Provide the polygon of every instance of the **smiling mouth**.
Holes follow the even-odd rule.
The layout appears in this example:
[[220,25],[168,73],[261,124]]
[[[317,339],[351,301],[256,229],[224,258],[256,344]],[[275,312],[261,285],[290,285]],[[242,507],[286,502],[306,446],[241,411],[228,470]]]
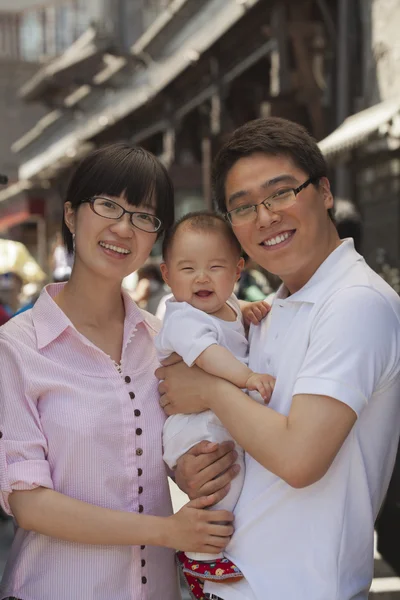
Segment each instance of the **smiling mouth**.
[[102,242],[99,242],[99,245],[103,248],[110,251],[114,252],[119,255],[127,255],[131,253],[130,250],[114,245]]
[[281,245],[285,242],[291,238],[292,238],[295,233],[296,230],[292,230],[290,231],[286,231],[273,237],[263,241],[260,245],[268,248],[277,247]]
[[196,291],[195,295],[201,298],[207,298],[213,294],[213,292],[211,291],[205,290],[201,290],[197,292]]

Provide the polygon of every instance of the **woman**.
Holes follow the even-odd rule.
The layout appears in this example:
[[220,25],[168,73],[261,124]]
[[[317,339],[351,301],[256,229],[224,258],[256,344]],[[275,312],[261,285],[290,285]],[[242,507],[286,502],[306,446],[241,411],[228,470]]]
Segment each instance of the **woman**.
[[172,517],[166,470],[162,461],[161,434],[164,418],[158,404],[157,382],[154,373],[157,363],[153,342],[159,321],[139,309],[121,288],[122,279],[145,262],[157,237],[173,221],[173,190],[168,174],[156,158],[145,150],[118,144],[94,151],[81,162],[68,187],[64,213],[63,233],[68,251],[74,246],[75,260],[70,281],[46,286],[33,309],[8,322],[0,331],[0,398],[1,402],[0,481],[3,508],[16,519],[17,531],[2,583],[0,598],[14,597],[23,600],[175,600],[179,597],[173,549],[217,552],[228,543],[233,527],[209,522],[233,520],[230,513],[199,510],[219,500],[216,494],[191,503]]

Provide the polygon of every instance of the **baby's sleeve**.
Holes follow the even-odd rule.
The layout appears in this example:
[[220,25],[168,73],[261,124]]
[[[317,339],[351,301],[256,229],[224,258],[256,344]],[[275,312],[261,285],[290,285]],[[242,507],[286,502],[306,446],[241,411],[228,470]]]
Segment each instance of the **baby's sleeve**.
[[186,364],[190,367],[193,365],[202,352],[210,346],[219,343],[219,331],[217,323],[207,314],[188,305],[180,309],[176,309],[165,317],[162,328],[156,339],[156,347],[158,352],[159,360],[162,361],[174,352],[180,355]]
[[0,427],[1,431],[0,440],[0,504],[6,513],[12,514],[8,500],[9,496],[13,491],[22,490],[30,490],[39,487],[53,488],[50,466],[47,460],[47,441],[42,428],[36,400],[28,395],[24,380],[23,359],[12,344],[7,340],[0,338]]

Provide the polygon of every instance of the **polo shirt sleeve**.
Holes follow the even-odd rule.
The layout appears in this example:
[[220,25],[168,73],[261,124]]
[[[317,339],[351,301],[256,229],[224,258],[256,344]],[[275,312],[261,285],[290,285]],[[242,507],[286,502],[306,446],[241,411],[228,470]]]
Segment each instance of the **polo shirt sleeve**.
[[19,490],[30,490],[40,487],[53,488],[49,464],[46,459],[47,453],[47,442],[42,428],[35,398],[29,396],[24,373],[24,359],[18,353],[15,342],[8,341],[4,337],[0,337],[0,427],[1,431],[0,446],[0,503],[5,512],[12,515],[8,500],[10,493]]
[[161,331],[156,339],[156,347],[161,361],[174,352],[180,355],[186,364],[191,367],[203,351],[213,344],[218,344],[219,336],[219,332],[217,324],[212,317],[205,313],[190,306],[185,304],[182,308],[175,309],[168,314],[168,309],[165,317]]
[[388,301],[377,291],[369,287],[355,286],[337,292],[326,302],[319,312],[312,326],[309,347],[294,387],[293,395],[304,394],[322,395],[332,397],[350,406],[358,416],[373,394],[398,375],[400,343],[399,336],[399,320]]

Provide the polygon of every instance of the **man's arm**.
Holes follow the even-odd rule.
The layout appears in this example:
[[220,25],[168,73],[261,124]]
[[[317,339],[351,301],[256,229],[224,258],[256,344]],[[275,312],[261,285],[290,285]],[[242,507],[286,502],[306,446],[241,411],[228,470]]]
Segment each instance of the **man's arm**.
[[174,372],[161,374],[165,381],[160,385],[161,401],[168,415],[177,412],[197,412],[209,408],[215,412],[237,442],[263,466],[295,487],[303,487],[319,480],[328,470],[360,413],[380,384],[393,376],[394,368],[398,368],[399,342],[399,322],[391,307],[378,293],[369,288],[362,287],[343,291],[333,298],[315,322],[308,351],[294,387],[292,405],[288,417],[256,403],[228,382],[210,377],[192,368],[189,382],[187,375],[179,366],[170,367]]

